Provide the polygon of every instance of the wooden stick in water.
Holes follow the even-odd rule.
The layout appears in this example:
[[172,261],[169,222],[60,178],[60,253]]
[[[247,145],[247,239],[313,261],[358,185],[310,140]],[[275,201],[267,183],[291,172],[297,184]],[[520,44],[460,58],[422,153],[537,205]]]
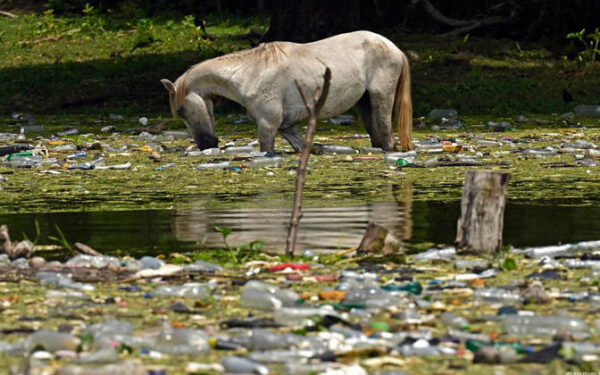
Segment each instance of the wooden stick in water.
[[295,83],[309,114],[309,119],[305,144],[301,154],[300,161],[297,171],[296,186],[293,209],[286,244],[286,254],[290,255],[294,255],[296,241],[299,221],[302,216],[301,208],[306,171],[313,142],[313,136],[316,126],[318,115],[326,99],[329,89],[331,77],[331,71],[327,67],[324,76],[324,83],[322,89],[317,88],[313,99],[308,98],[301,85],[296,79]]

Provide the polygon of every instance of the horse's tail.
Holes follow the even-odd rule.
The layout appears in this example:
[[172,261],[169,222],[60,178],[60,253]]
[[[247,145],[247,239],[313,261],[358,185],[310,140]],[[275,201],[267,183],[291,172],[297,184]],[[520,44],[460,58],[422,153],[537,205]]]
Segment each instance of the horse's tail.
[[411,79],[409,62],[405,54],[401,52],[403,59],[403,65],[401,75],[397,84],[395,101],[396,105],[398,134],[401,148],[404,150],[412,150],[413,148],[412,138],[413,116],[413,110],[411,92]]

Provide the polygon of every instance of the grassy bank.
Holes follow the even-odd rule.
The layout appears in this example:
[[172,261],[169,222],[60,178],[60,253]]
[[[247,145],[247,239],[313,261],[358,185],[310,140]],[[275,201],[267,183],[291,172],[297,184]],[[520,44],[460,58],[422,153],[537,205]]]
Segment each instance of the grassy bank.
[[[59,17],[50,13],[21,15],[16,18],[0,18],[0,79],[3,89],[0,93],[0,113],[8,114],[13,111],[29,111],[42,114],[104,113],[114,111],[132,114],[167,115],[166,95],[159,80],[166,77],[172,80],[185,71],[187,67],[204,59],[247,48],[258,42],[260,35],[268,27],[268,20],[263,18],[240,18],[216,15],[207,18],[209,39],[194,25],[192,17],[179,18],[123,19],[101,15],[91,8],[83,16]],[[538,45],[521,44],[511,41],[468,38],[450,40],[443,37],[423,35],[405,35],[390,30],[382,32],[410,55],[413,71],[413,87],[416,115],[423,115],[433,108],[450,107],[458,109],[461,113],[506,116],[524,113],[547,114],[572,110],[575,103],[600,103],[600,75],[597,68],[587,67],[552,54]],[[560,94],[564,88],[573,93],[574,103],[565,103]]]

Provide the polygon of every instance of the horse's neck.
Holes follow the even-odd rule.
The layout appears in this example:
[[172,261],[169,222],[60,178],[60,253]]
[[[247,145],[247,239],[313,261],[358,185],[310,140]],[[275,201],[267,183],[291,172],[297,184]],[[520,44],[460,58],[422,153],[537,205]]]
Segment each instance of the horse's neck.
[[236,102],[242,105],[245,105],[245,99],[240,90],[240,84],[234,78],[236,70],[236,66],[231,64],[226,64],[219,61],[214,62],[208,62],[200,66],[192,71],[189,78],[189,86],[192,91],[196,92],[202,96],[220,96]]

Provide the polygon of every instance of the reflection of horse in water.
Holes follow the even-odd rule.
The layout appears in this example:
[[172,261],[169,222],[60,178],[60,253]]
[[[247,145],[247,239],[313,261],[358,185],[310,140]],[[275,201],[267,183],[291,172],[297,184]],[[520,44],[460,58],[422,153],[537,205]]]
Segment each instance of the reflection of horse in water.
[[[391,184],[386,192],[378,198],[386,202],[343,207],[315,208],[303,208],[303,217],[300,223],[297,245],[299,249],[324,250],[344,249],[358,246],[369,221],[374,221],[390,229],[402,240],[409,240],[412,235],[412,185],[399,186]],[[280,251],[284,249],[290,214],[289,201],[283,199],[279,202],[270,199],[270,203],[279,208],[245,208],[221,210],[212,210],[206,207],[212,200],[207,200],[190,209],[178,210],[172,222],[173,231],[178,241],[193,242],[204,242],[206,247],[223,247],[222,235],[213,228],[216,226],[234,229],[226,240],[232,247],[262,239],[266,244],[266,249],[270,251]]]

